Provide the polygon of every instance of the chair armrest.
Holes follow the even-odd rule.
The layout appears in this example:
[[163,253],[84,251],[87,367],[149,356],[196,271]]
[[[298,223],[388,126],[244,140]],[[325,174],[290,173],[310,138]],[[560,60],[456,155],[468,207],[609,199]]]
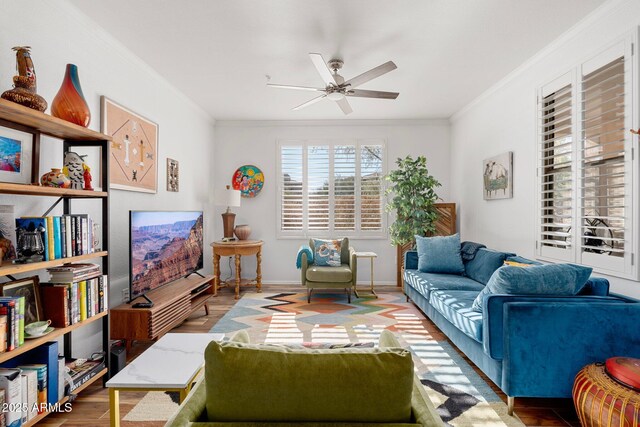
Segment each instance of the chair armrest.
[[357,258],[355,249],[351,246],[349,249],[349,266],[351,270],[352,274],[352,280],[353,286],[356,286],[357,276]]
[[165,427],[182,427],[194,422],[201,420],[206,408],[206,389],[203,376],[194,386],[194,387],[180,406],[177,413],[170,418],[165,425]]
[[302,286],[305,286],[306,282],[306,272],[308,267],[308,263],[307,254],[302,252],[301,257],[301,282]]

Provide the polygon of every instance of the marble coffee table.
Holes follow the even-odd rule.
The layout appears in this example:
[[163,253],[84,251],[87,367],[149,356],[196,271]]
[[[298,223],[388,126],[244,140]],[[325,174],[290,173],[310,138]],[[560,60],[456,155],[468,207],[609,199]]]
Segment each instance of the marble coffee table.
[[192,384],[201,371],[204,365],[204,352],[207,345],[214,340],[220,341],[224,338],[224,334],[201,333],[168,333],[161,338],[107,382],[106,386],[109,390],[110,412],[110,426],[115,427],[120,426],[119,401],[119,391],[179,391],[181,403],[189,392]]

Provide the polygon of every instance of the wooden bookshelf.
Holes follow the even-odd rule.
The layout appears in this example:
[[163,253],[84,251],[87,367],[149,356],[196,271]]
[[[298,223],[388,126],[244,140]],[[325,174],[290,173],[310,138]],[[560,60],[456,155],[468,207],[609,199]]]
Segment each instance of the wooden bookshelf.
[[7,264],[0,267],[0,276],[4,276],[30,272],[50,268],[59,266],[70,263],[81,262],[108,256],[108,251],[101,251],[95,253],[71,257],[39,262],[22,264]]
[[[0,98],[0,125],[33,135],[33,157],[31,182],[37,183],[39,177],[44,171],[39,169],[41,146],[49,142],[40,136],[46,136],[62,139],[64,152],[73,151],[75,147],[96,147],[100,149],[100,178],[96,184],[104,191],[91,191],[53,188],[40,186],[0,182],[0,204],[2,204],[2,195],[14,195],[63,199],[54,202],[54,207],[59,201],[64,214],[80,213],[72,210],[72,199],[91,199],[100,204],[102,226],[101,231],[102,251],[90,254],[28,264],[6,264],[0,267],[0,277],[4,277],[39,271],[68,263],[81,262],[100,258],[102,262],[102,274],[109,275],[109,256],[108,252],[109,234],[109,165],[108,156],[111,137],[101,133],[19,105]],[[64,345],[58,349],[67,358],[87,356],[73,354],[73,331],[90,324],[102,324],[102,350],[106,355],[105,368],[85,384],[74,390],[73,394],[78,394],[91,384],[100,379],[106,380],[109,364],[109,311],[107,310],[92,317],[65,328],[57,328],[45,336],[27,341],[13,351],[0,353],[0,363],[6,362],[46,343],[64,337]],[[45,411],[24,425],[29,426],[35,425],[50,413]],[[69,396],[63,396],[58,403],[62,404],[69,400]]]
[[24,126],[31,128],[43,134],[66,140],[81,141],[109,141],[113,139],[109,136],[101,133],[66,121],[52,116],[17,104],[0,98],[0,118]]
[[5,362],[17,356],[35,348],[45,343],[56,339],[74,330],[96,321],[106,316],[109,312],[105,311],[82,321],[64,328],[56,328],[48,334],[42,337],[33,339],[25,340],[24,344],[11,351],[0,353],[0,363]]
[[79,190],[60,188],[48,187],[35,185],[8,183],[0,182],[0,194],[7,194],[33,196],[44,196],[70,198],[106,198],[109,194],[104,191],[97,191]]
[[[108,370],[107,367],[99,372],[93,377],[91,379],[84,383],[72,392],[73,394],[77,394],[82,391],[90,385],[107,374]],[[37,416],[23,425],[23,427],[29,427],[35,425],[51,413],[47,410]],[[60,406],[69,401],[69,396],[65,396],[60,400],[58,402],[59,407]]]

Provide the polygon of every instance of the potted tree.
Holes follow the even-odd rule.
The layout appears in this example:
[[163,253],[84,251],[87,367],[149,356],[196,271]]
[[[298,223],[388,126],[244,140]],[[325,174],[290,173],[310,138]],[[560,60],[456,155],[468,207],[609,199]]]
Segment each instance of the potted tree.
[[397,169],[390,172],[385,178],[390,184],[387,189],[388,201],[386,207],[387,212],[395,212],[395,220],[389,227],[391,243],[398,247],[398,284],[400,280],[404,253],[415,245],[414,235],[426,235],[433,234],[436,230],[435,225],[438,215],[435,205],[439,198],[434,189],[442,185],[429,173],[426,163],[426,157],[420,156],[414,159],[410,156],[396,159]]

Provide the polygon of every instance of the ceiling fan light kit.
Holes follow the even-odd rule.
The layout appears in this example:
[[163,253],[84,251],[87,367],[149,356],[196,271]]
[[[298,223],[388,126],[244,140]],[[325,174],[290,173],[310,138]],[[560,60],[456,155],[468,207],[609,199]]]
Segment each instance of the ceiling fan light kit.
[[300,105],[293,108],[292,110],[299,110],[320,101],[325,98],[336,102],[345,115],[349,114],[353,111],[346,97],[372,98],[383,99],[396,99],[400,93],[394,92],[390,92],[366,90],[355,89],[356,87],[396,69],[398,67],[391,61],[387,62],[355,77],[347,81],[337,72],[343,67],[343,61],[339,59],[331,59],[328,63],[324,61],[322,55],[317,53],[310,53],[309,55],[312,62],[326,85],[325,88],[315,88],[290,85],[273,84],[267,83],[268,87],[321,92],[325,93]]

